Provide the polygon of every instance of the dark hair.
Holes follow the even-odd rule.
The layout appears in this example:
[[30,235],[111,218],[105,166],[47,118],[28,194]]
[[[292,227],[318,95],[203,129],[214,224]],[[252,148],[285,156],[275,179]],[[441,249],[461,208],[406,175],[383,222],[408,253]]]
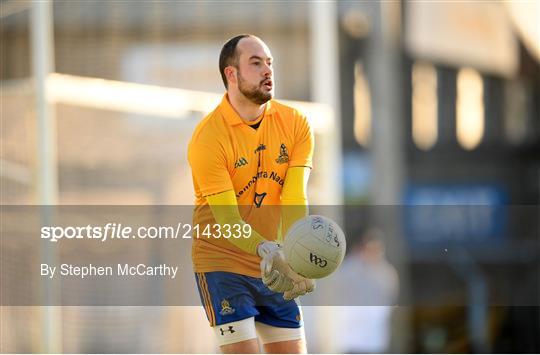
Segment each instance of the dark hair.
[[238,42],[242,39],[248,37],[253,37],[253,35],[247,34],[242,34],[234,37],[230,39],[226,42],[222,48],[220,55],[219,62],[219,67],[223,82],[226,88],[228,88],[228,84],[224,70],[228,66],[233,66],[238,67],[238,54],[236,50]]

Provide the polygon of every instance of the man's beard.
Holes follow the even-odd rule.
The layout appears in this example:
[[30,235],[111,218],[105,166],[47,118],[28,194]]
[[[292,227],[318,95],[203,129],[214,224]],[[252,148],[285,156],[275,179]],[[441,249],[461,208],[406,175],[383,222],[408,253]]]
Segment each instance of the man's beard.
[[247,99],[256,104],[261,105],[267,102],[272,99],[272,91],[265,92],[261,89],[261,85],[257,86],[248,84],[241,75],[240,71],[238,71],[238,84],[239,90]]

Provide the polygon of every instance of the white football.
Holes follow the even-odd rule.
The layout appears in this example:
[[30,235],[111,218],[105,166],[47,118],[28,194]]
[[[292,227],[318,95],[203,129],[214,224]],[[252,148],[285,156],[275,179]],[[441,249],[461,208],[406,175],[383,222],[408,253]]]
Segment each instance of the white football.
[[346,241],[344,233],[337,223],[329,218],[318,215],[311,215],[299,220],[291,226],[284,239],[283,250],[287,261],[292,269],[299,274],[307,278],[313,279],[317,279],[325,277],[329,275],[337,269],[343,260],[346,249]]

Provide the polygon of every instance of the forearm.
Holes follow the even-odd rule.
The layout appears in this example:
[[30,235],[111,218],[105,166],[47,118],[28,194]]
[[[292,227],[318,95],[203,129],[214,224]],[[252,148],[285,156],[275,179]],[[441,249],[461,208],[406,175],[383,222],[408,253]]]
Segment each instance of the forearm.
[[307,182],[309,177],[310,169],[305,167],[293,167],[288,169],[283,189],[281,202],[282,208],[282,232],[281,234],[284,238],[290,227],[298,220],[308,215],[307,186]]
[[[247,223],[241,217],[238,207],[236,197],[233,191],[229,190],[218,194],[207,196],[206,198],[211,209],[215,220],[220,226],[229,225],[231,226],[236,224],[243,225]],[[227,240],[237,247],[246,252],[254,255],[258,255],[257,250],[258,245],[267,240],[254,229],[251,229],[251,234],[249,238],[228,238]]]

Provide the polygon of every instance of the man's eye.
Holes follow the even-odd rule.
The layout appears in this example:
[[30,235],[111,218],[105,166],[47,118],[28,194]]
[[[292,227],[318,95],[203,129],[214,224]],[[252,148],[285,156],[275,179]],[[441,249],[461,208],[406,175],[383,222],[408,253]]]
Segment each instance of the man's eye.
[[260,65],[260,62],[254,62],[251,64],[256,65]]

